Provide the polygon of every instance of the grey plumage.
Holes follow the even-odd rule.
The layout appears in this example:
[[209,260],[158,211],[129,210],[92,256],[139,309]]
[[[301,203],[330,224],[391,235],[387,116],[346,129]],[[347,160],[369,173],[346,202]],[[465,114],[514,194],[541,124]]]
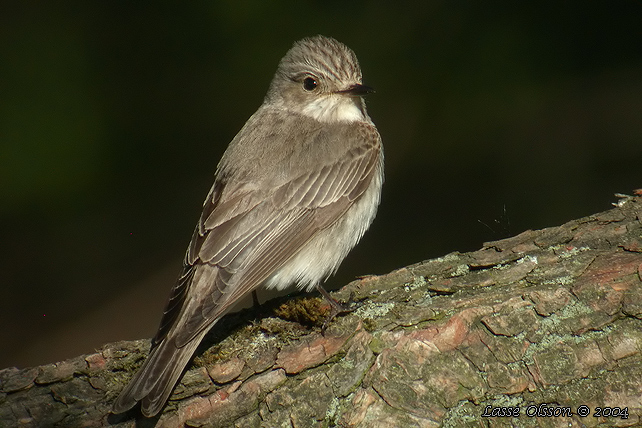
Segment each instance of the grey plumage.
[[362,95],[370,89],[362,85],[360,68],[355,55],[349,48],[331,38],[317,36],[296,42],[281,61],[263,104],[247,122],[230,144],[218,165],[215,182],[205,201],[203,211],[186,254],[182,274],[173,289],[148,358],[114,403],[113,410],[117,414],[131,408],[142,400],[142,414],[152,417],[161,410],[190,358],[206,333],[237,301],[260,286],[282,290],[292,284],[309,291],[335,272],[341,262],[359,240],[374,218],[379,203],[383,174],[383,154],[380,137],[366,110]]

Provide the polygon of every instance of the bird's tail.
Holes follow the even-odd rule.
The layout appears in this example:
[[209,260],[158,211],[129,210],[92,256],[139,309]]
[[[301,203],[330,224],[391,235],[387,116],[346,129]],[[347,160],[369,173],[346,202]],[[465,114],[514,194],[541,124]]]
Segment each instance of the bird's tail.
[[141,411],[144,416],[151,417],[157,414],[163,407],[192,355],[209,329],[204,329],[182,347],[177,347],[174,338],[166,337],[155,347],[151,351],[143,365],[119,395],[112,408],[112,413],[122,413],[134,407],[138,401],[142,401]]

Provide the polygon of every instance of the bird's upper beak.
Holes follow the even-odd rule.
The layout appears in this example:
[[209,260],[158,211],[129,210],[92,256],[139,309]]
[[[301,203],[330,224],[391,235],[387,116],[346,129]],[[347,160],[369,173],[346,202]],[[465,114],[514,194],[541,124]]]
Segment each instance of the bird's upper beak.
[[359,84],[354,84],[347,89],[339,91],[336,93],[352,96],[361,96],[376,92],[373,88],[365,85]]

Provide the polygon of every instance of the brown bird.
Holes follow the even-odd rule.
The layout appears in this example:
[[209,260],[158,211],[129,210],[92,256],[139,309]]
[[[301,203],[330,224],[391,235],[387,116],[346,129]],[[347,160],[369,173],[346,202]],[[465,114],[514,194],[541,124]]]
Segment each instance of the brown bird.
[[143,416],[154,416],[162,409],[190,358],[207,332],[236,302],[259,287],[281,290],[293,285],[309,291],[316,287],[328,298],[320,283],[333,274],[373,221],[379,203],[383,177],[383,152],[380,135],[367,113],[363,96],[373,90],[362,84],[362,75],[355,53],[332,38],[317,36],[296,42],[281,61],[263,103],[231,142],[218,165],[215,182],[205,201],[203,210],[185,257],[183,270],[171,294],[149,356],[113,405],[114,414],[127,411],[141,401]]

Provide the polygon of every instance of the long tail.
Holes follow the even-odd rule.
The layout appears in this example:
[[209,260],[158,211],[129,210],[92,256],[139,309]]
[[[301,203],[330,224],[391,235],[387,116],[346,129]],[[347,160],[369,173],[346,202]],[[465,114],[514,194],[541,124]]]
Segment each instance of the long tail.
[[134,376],[127,386],[123,389],[113,405],[112,413],[122,413],[134,407],[138,401],[142,401],[141,411],[144,416],[151,417],[155,415],[162,409],[180,377],[185,367],[203,338],[209,329],[205,329],[182,347],[177,347],[173,337],[166,337],[153,349],[141,368]]

